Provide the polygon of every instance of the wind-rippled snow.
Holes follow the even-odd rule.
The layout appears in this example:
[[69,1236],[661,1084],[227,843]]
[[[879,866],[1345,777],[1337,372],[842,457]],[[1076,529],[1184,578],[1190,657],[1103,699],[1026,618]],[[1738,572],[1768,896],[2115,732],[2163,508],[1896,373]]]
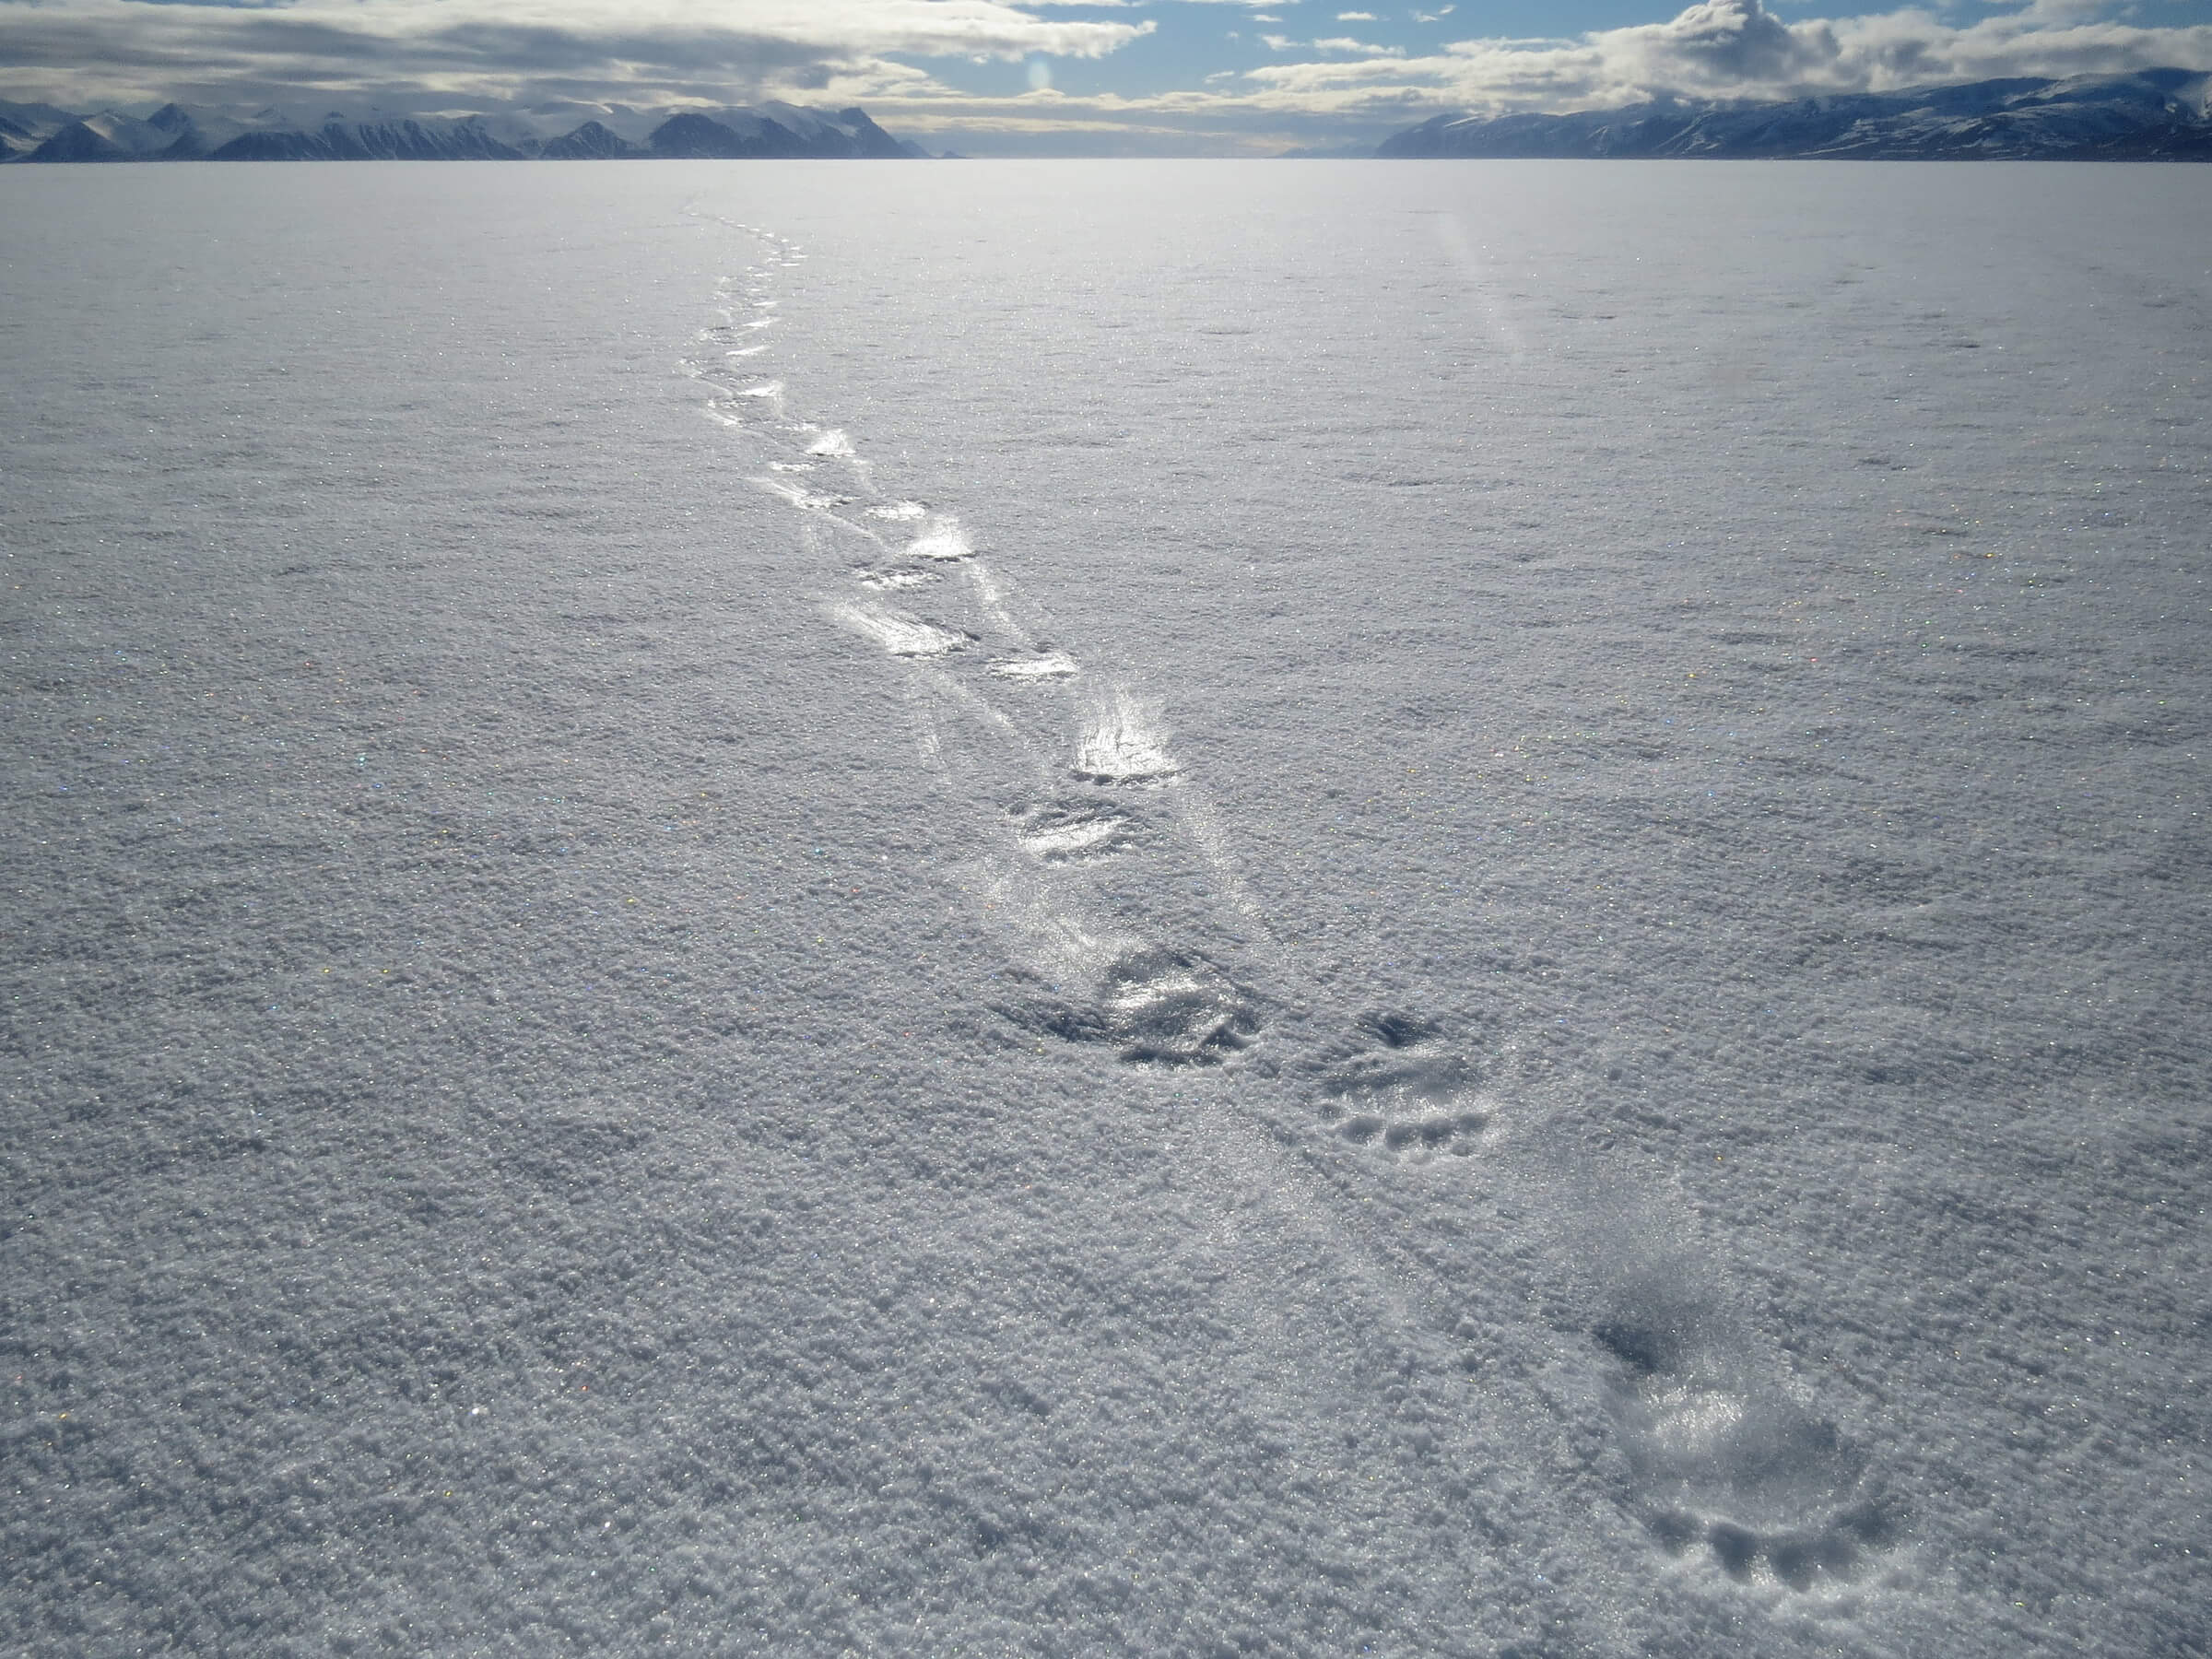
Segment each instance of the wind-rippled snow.
[[2190,1652],[2204,1630],[2206,882],[2207,172],[2018,165],[585,164],[34,171],[1,174],[10,912],[0,1274],[8,1485],[0,1646],[36,1654],[180,1651],[2112,1654]]

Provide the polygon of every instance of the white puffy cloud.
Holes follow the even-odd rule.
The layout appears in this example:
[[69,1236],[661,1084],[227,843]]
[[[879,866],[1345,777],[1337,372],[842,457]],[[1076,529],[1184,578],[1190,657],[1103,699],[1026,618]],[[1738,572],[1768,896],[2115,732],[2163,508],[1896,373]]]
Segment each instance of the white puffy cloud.
[[1593,32],[1567,41],[1473,40],[1455,42],[1429,56],[1268,65],[1247,73],[1258,107],[1404,118],[1407,112],[1549,110],[1609,107],[1667,94],[1701,98],[1767,97],[1895,89],[1916,85],[2001,77],[2124,72],[2156,65],[2212,69],[2212,27],[2148,28],[2113,18],[2103,0],[2045,0],[1959,26],[1917,7],[1845,18],[1784,21],[1758,0],[1700,0],[1667,22]]
[[[1369,141],[1443,111],[1569,110],[1616,106],[1667,93],[1700,98],[1776,98],[2019,76],[2113,73],[2168,65],[2212,70],[2212,28],[2148,28],[2083,11],[2076,0],[2047,0],[1957,26],[1917,7],[1849,18],[1782,20],[1757,0],[1702,0],[1666,22],[1591,33],[1570,40],[1463,40],[1414,58],[1380,53],[1265,64],[1230,78],[1145,97],[1056,97],[1049,110],[1027,100],[983,102],[930,98],[887,102],[877,118],[962,147],[1099,153],[1267,153],[1286,147]],[[1264,43],[1284,54],[1322,45],[1274,35]]]

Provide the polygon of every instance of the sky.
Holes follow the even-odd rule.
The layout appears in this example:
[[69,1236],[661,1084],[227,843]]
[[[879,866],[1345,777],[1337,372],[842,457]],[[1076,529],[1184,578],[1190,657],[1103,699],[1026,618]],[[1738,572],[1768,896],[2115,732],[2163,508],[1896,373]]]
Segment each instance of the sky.
[[225,107],[304,104],[429,112],[552,102],[728,105],[779,100],[829,109],[858,104],[898,135],[971,154],[1257,154],[1364,144],[1443,112],[1597,109],[1659,96],[1775,98],[2004,76],[2116,72],[2159,65],[2212,70],[2212,0],[2031,0],[2026,4],[1965,0],[1875,11],[1769,6],[1764,0],[1704,0],[1677,13],[1625,0],[1473,0],[1410,5],[1356,0],[0,0],[0,98],[85,110],[178,100]]

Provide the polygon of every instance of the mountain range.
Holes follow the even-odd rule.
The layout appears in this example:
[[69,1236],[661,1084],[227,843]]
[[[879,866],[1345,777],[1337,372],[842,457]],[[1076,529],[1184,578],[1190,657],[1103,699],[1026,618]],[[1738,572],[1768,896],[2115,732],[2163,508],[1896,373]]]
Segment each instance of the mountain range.
[[152,160],[571,159],[631,158],[800,159],[897,159],[927,155],[918,146],[893,138],[856,107],[828,113],[779,102],[754,108],[641,110],[618,105],[561,104],[443,115],[302,112],[273,107],[244,114],[168,102],[144,117],[112,110],[84,115],[46,104],[0,102],[0,161],[34,163]]
[[1441,115],[1384,140],[1373,153],[1384,158],[1638,158],[2131,160],[2212,160],[2212,76],[2192,69],[2154,69],[2127,75],[2002,79],[1886,93],[1815,97],[1783,102],[1699,102],[1668,98],[1621,108],[1559,114]]
[[[1784,101],[1700,101],[1667,96],[1625,107],[1563,113],[1441,114],[1386,139],[1370,153],[1380,158],[1742,159],[2212,160],[2212,74],[2166,67],[2123,75],[1998,79],[1880,93],[1820,96]],[[711,109],[640,109],[616,104],[561,103],[438,115],[265,108],[246,114],[169,102],[143,116],[114,110],[82,114],[47,104],[0,102],[0,162],[371,159],[837,159],[927,157],[918,145],[893,137],[856,107],[830,113],[784,103]]]

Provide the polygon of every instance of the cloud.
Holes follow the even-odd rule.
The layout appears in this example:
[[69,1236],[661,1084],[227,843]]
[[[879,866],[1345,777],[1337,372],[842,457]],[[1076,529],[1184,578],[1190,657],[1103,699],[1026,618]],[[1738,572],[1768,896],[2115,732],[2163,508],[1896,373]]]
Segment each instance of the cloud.
[[1059,0],[648,0],[614,9],[600,0],[302,0],[262,6],[136,3],[133,0],[0,0],[0,94],[87,108],[171,96],[209,103],[379,104],[388,110],[452,110],[509,102],[733,103],[779,98],[833,108],[859,102],[887,126],[964,149],[1071,153],[1232,154],[1368,141],[1441,112],[1604,109],[1670,93],[1691,98],[1777,98],[1997,77],[2123,72],[2163,65],[2212,71],[2212,27],[2147,28],[2124,6],[2097,0],[2026,0],[1962,22],[1918,6],[1855,17],[1783,21],[1758,0],[1701,0],[1665,21],[1557,39],[1460,39],[1411,54],[1343,36],[1308,41],[1277,33],[1260,36],[1273,61],[1155,92],[1072,95],[1054,86],[983,97],[933,74],[929,60],[1103,59],[1156,28],[1126,6],[1119,20],[1065,15]]
[[1470,40],[1417,58],[1375,53],[1359,60],[1268,65],[1247,72],[1254,107],[1403,120],[1452,108],[1487,112],[1613,107],[1670,94],[1693,98],[1769,98],[1897,89],[1918,85],[2003,77],[2126,72],[2158,65],[2212,70],[2212,27],[2145,28],[2107,16],[2116,8],[2094,0],[2043,0],[1959,27],[1918,7],[1846,18],[1784,22],[1758,0],[1701,0],[1666,22],[1592,32],[1571,40]]
[[[1783,22],[1756,0],[1707,0],[1662,23],[1558,39],[1461,41],[1418,57],[1368,56],[1267,63],[1228,80],[1147,96],[1063,99],[1049,124],[1036,108],[919,100],[874,112],[896,130],[938,131],[959,147],[1170,154],[1269,153],[1283,147],[1367,142],[1444,111],[1568,110],[1609,107],[1670,93],[1695,98],[1777,98],[2018,76],[2120,73],[2163,65],[2212,70],[2212,28],[2150,29],[2070,9],[2061,15],[2053,0],[1954,27],[1916,7],[1857,18]],[[1286,54],[1306,43],[1275,35],[1265,43]]]
[[646,0],[615,8],[593,0],[302,0],[273,7],[98,0],[0,0],[0,88],[83,105],[174,95],[221,104],[302,94],[318,100],[374,99],[392,108],[429,108],[461,100],[508,101],[562,97],[633,102],[862,100],[894,88],[911,90],[929,77],[897,58],[1100,58],[1157,28],[1154,23],[1043,18],[1004,0]]

